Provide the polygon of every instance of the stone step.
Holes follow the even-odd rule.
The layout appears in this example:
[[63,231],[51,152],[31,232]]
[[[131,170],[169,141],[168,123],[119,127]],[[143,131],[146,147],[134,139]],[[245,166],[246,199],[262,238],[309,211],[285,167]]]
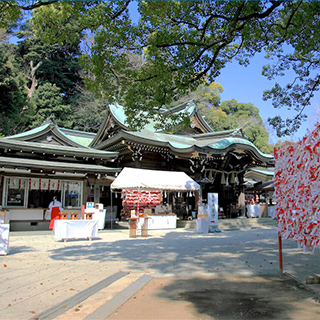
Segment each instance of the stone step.
[[129,299],[139,290],[150,281],[153,277],[149,275],[138,273],[120,272],[103,280],[89,288],[78,293],[72,297],[33,317],[32,320],[48,320],[52,319],[59,320],[63,320],[67,319],[78,320],[89,319],[102,320],[106,318]]
[[[218,222],[218,228],[222,231],[241,230],[259,228],[271,228],[277,226],[277,221],[273,219],[269,218],[240,218],[236,219],[220,219]],[[196,220],[189,221],[185,220],[181,220],[177,222],[177,228],[183,228],[187,229],[196,230]]]
[[[235,219],[219,219],[218,223],[218,227],[221,231],[236,230],[240,230],[257,228],[276,227],[277,225],[277,220],[270,218],[239,218]],[[196,230],[196,220],[177,220],[177,228],[181,228],[193,230]],[[129,228],[128,222],[120,222],[114,225],[114,229],[123,228]]]

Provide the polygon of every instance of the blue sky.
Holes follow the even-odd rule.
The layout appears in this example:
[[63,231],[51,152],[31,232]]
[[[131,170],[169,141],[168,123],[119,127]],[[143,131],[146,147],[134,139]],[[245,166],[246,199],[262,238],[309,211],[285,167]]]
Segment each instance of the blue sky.
[[[226,68],[221,71],[221,75],[216,80],[216,82],[220,83],[224,89],[224,91],[221,95],[221,101],[225,100],[236,99],[238,102],[251,103],[260,110],[260,115],[263,120],[270,135],[270,143],[276,143],[279,139],[272,128],[268,126],[267,119],[274,116],[279,115],[285,118],[295,115],[294,111],[289,111],[285,108],[279,109],[275,109],[272,105],[271,101],[263,101],[262,98],[264,90],[272,88],[274,81],[270,81],[265,77],[261,75],[263,65],[270,63],[270,61],[265,59],[263,54],[257,54],[251,61],[250,65],[247,67],[241,66],[235,61],[229,64]],[[291,136],[282,138],[281,140],[292,139],[296,140],[300,139],[307,134],[307,129],[312,127],[315,123],[315,119],[320,117],[316,112],[320,107],[320,94],[316,94],[312,102],[311,106],[306,109],[307,111],[308,118],[297,132]],[[288,76],[282,79],[281,78],[275,79],[281,84],[286,84],[290,79],[290,72]]]

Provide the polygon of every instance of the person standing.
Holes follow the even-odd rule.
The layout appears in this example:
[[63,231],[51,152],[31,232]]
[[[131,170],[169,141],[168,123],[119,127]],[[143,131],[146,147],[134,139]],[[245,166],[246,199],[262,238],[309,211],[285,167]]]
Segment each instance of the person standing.
[[52,201],[50,203],[47,211],[51,216],[50,224],[49,225],[49,229],[51,229],[52,230],[54,226],[54,221],[61,218],[59,213],[63,210],[62,205],[60,201],[58,201],[56,196],[54,196]]

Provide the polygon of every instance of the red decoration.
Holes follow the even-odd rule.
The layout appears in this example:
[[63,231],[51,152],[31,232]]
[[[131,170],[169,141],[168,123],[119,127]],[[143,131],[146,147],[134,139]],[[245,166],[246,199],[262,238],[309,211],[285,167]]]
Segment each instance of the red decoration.
[[277,202],[276,213],[278,220],[278,229],[284,238],[290,238],[296,241],[301,245],[307,247],[320,247],[320,187],[319,183],[320,173],[320,124],[317,125],[313,132],[305,137],[294,146],[290,146],[284,149],[279,148],[274,150],[275,162],[275,172],[276,200]]
[[135,210],[137,214],[139,213],[143,213],[145,208],[154,208],[162,203],[162,192],[158,190],[145,191],[131,190],[124,189],[122,191],[122,195],[123,201],[122,199],[123,210],[126,215],[130,217],[131,210]]

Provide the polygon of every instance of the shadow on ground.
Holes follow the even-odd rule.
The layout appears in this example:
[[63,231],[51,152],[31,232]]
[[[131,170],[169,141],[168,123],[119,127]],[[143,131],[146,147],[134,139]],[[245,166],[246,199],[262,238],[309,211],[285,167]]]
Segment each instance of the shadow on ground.
[[127,267],[136,270],[138,269],[143,270],[149,269],[163,274],[181,272],[203,272],[207,273],[220,272],[224,270],[247,270],[254,273],[270,271],[274,273],[278,271],[277,260],[276,239],[266,237],[260,232],[254,235],[254,241],[248,241],[245,234],[236,237],[234,233],[227,233],[211,235],[200,235],[193,232],[180,234],[174,233],[168,233],[161,237],[150,237],[146,239],[140,238],[123,240],[123,239],[110,242],[96,242],[68,243],[64,247],[56,248],[50,251],[50,258],[54,260],[67,261],[74,261],[85,260],[105,262],[115,262],[119,261],[123,262],[127,262]]
[[135,315],[134,319],[159,319],[159,313],[162,319],[223,319],[227,320],[234,319],[316,319],[320,313],[320,305],[315,294],[307,290],[292,279],[284,275],[268,275],[266,276],[245,277],[195,278],[174,279],[166,278],[155,278],[149,283],[108,319],[127,319],[131,313]]

